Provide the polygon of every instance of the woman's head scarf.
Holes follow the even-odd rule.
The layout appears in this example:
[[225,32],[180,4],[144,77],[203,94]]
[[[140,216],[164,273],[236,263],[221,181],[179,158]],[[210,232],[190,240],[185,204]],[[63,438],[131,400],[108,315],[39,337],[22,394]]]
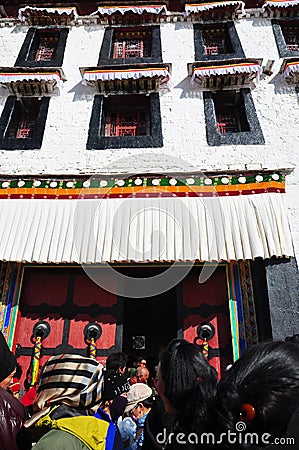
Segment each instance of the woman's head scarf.
[[56,405],[63,404],[78,409],[90,409],[100,403],[103,386],[103,366],[94,359],[72,354],[61,354],[63,355],[52,356],[46,363],[42,371],[35,401],[34,403],[40,411],[28,421],[27,426],[29,426],[49,411],[49,407]]

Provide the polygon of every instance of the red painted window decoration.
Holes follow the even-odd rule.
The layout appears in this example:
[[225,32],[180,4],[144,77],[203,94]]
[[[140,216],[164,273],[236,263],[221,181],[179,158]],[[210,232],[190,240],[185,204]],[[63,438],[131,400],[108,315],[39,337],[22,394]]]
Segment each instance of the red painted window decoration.
[[226,134],[228,132],[232,132],[234,133],[239,131],[236,117],[235,116],[232,112],[228,111],[224,111],[222,112],[218,112],[216,116],[216,117],[218,132],[222,134]]
[[102,124],[102,135],[109,137],[140,136],[146,136],[150,134],[149,98],[143,95],[114,95],[105,99],[103,112],[104,120]]
[[287,49],[290,52],[295,52],[299,51],[299,26],[295,27],[296,26],[283,26],[282,28],[282,32],[284,37]]
[[137,29],[133,30],[120,29],[115,31],[115,35],[113,45],[113,58],[129,58],[146,57],[150,56],[151,50],[151,33],[150,29],[140,30]]
[[40,106],[40,102],[38,98],[30,98],[22,97],[16,101],[11,116],[5,135],[5,137],[9,138],[26,139],[32,137],[35,129],[36,125],[37,118]]
[[30,137],[35,125],[35,120],[25,119],[20,122],[16,137],[19,139],[22,139]]
[[218,29],[208,28],[210,29],[203,30],[203,36],[205,55],[215,55],[229,53],[227,41],[227,33],[224,28]]
[[59,39],[59,35],[52,34],[44,34],[46,35],[41,34],[39,38],[39,40],[38,47],[36,52],[35,59],[37,61],[50,61],[54,58],[55,54],[58,44]]
[[239,92],[231,91],[222,91],[214,94],[213,98],[215,110],[217,129],[220,134],[237,133],[250,130],[248,122],[246,116],[245,107]]
[[140,136],[147,135],[148,124],[148,120],[147,115],[145,111],[115,111],[109,113],[107,118],[106,129],[106,136]]

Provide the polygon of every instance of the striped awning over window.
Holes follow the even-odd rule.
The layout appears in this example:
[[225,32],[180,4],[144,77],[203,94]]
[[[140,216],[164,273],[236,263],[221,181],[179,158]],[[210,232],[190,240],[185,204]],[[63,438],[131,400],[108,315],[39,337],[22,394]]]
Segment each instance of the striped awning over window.
[[299,5],[299,0],[287,0],[289,1],[283,0],[273,0],[269,1],[265,1],[263,4],[261,9],[263,13],[268,7],[268,9],[279,8],[287,8]]
[[18,19],[23,22],[27,19],[31,17],[38,17],[42,15],[50,16],[57,15],[66,15],[72,18],[76,18],[78,14],[77,13],[77,9],[74,7],[40,7],[26,6],[24,7],[19,9],[18,14]]
[[245,6],[245,2],[236,0],[230,0],[232,1],[208,2],[192,4],[186,4],[185,7],[185,14],[187,15],[199,13],[210,10],[218,8],[223,8],[230,7],[235,9],[236,10],[240,10],[243,14]]
[[140,68],[116,69],[112,68],[108,69],[103,69],[99,68],[94,70],[83,69],[82,78],[82,84],[86,85],[87,82],[106,81],[116,80],[139,79],[144,77],[149,78],[157,77],[166,82],[169,81],[170,77],[169,69],[166,67],[151,67],[147,68]]
[[128,12],[136,14],[142,14],[146,13],[151,14],[166,14],[167,10],[166,5],[113,5],[109,6],[99,6],[97,10],[90,15],[98,14],[103,15],[112,15],[118,13],[124,14]]
[[288,59],[284,60],[282,65],[281,68],[282,78],[286,80],[287,82],[294,83],[298,82],[299,76],[299,58],[291,58],[293,59]]
[[151,178],[131,177],[126,180],[121,179],[73,181],[61,180],[36,180],[2,181],[0,189],[0,260],[48,263],[93,263],[134,261],[139,262],[162,261],[221,261],[288,256],[293,255],[292,244],[286,214],[283,176],[274,173],[273,177],[260,175],[250,179],[243,175],[235,182],[231,176],[204,178]]
[[258,79],[262,71],[258,61],[252,62],[244,60],[239,62],[231,62],[227,61],[222,63],[212,64],[207,62],[194,64],[192,69],[191,82],[195,82],[195,78],[202,78],[221,75],[249,74]]
[[6,69],[0,69],[0,84],[4,84],[20,82],[27,82],[32,81],[43,82],[41,81],[50,82],[55,82],[60,88],[63,83],[63,77],[61,71],[55,69],[53,70],[49,69],[46,71],[35,70],[29,71],[22,71]]

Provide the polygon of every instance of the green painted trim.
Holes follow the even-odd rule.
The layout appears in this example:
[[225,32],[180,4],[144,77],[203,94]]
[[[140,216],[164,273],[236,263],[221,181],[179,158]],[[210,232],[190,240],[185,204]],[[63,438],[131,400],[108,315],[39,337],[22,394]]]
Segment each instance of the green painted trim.
[[22,264],[20,264],[16,263],[17,269],[18,271],[16,279],[14,296],[13,299],[13,303],[10,321],[9,327],[8,338],[8,344],[10,348],[12,348],[15,331],[16,326],[19,307],[19,301],[21,288],[21,284],[23,277],[23,268]]
[[231,265],[228,266],[227,275],[228,280],[229,300],[230,325],[231,327],[232,346],[233,354],[233,360],[236,361],[240,357],[239,334],[239,327],[237,309],[236,304],[236,300],[234,295],[233,282],[233,274],[231,269]]

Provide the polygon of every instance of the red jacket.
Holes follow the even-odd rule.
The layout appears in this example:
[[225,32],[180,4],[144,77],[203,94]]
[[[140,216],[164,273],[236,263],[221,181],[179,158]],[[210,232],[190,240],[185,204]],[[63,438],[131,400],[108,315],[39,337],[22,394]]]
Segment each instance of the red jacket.
[[15,450],[29,448],[29,444],[25,435],[23,436],[23,431],[22,427],[24,416],[24,409],[20,402],[10,393],[0,387],[0,450]]

